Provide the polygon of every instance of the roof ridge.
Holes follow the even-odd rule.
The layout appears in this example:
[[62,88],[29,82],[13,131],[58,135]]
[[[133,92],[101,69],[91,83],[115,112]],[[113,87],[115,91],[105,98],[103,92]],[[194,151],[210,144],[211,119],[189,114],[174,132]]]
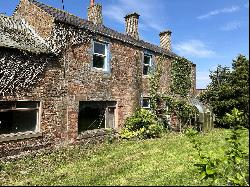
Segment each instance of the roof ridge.
[[77,27],[82,28],[110,37],[124,42],[129,43],[138,47],[141,47],[158,53],[165,54],[169,56],[177,56],[176,54],[171,51],[167,51],[167,50],[157,45],[147,42],[143,40],[137,40],[125,33],[122,33],[110,28],[103,25],[96,25],[93,23],[87,20],[75,15],[63,10],[42,3],[37,1],[38,0],[27,0],[31,3],[37,6],[52,16],[53,16],[56,21],[63,22]]
[[27,0],[30,2],[36,5],[38,5],[38,7],[43,9],[43,10],[47,12],[47,11],[42,8],[41,6],[47,6],[47,7],[58,11],[69,15],[72,16],[79,18],[81,18],[73,14],[71,14],[71,13],[64,10],[62,10],[58,8],[45,4],[35,0]]

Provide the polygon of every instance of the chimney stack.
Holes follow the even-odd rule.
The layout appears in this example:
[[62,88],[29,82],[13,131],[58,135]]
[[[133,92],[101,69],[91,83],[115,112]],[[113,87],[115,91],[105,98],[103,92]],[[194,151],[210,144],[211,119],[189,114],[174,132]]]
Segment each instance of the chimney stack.
[[131,13],[133,14],[129,14],[125,16],[126,28],[126,33],[134,38],[138,40],[139,39],[138,26],[139,17],[140,15],[136,13]]
[[94,23],[95,24],[97,24],[102,25],[103,23],[102,8],[102,6],[98,4],[96,4],[95,5],[94,0],[91,0],[90,3],[90,7],[88,9],[88,21],[90,21]]
[[170,51],[172,50],[171,45],[171,33],[173,33],[169,30],[165,31],[164,31],[159,34],[160,38],[160,47],[161,47],[169,51]]

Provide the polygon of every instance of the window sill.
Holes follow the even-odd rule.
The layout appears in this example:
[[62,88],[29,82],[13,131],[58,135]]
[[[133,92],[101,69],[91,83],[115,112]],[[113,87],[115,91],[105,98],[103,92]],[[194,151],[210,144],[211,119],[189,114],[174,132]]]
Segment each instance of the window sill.
[[3,142],[13,141],[25,139],[36,138],[42,136],[42,133],[38,132],[30,131],[26,132],[24,132],[12,134],[6,134],[0,135],[0,143]]
[[94,72],[102,73],[104,78],[110,78],[111,76],[111,72],[101,68],[97,68],[93,67],[92,68]]
[[88,130],[83,132],[79,132],[77,139],[78,140],[92,138],[100,136],[104,136],[109,134],[110,133],[117,133],[118,131],[114,128],[100,128],[102,129],[98,129]]
[[93,67],[92,66],[93,70],[100,72],[107,73],[108,75],[109,71],[106,69]]
[[102,68],[92,67],[94,70],[101,71],[106,71]]

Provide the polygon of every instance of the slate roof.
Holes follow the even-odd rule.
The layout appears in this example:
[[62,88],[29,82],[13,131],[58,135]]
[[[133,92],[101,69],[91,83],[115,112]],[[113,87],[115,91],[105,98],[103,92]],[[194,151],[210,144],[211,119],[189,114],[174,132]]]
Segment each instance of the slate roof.
[[37,34],[23,19],[18,19],[0,14],[0,47],[5,47],[14,48],[31,52],[38,53],[52,53],[52,51],[46,41]]
[[91,22],[84,19],[78,17],[69,13],[52,7],[39,2],[35,0],[29,0],[29,2],[30,2],[37,6],[49,14],[53,17],[54,17],[55,21],[66,23],[70,25],[89,30],[89,31],[103,35],[112,38],[131,44],[148,50],[173,57],[177,55],[170,51],[168,51],[158,46],[149,43],[142,40],[137,40],[130,36],[126,34],[120,33],[112,29],[106,27],[102,25],[96,25]]

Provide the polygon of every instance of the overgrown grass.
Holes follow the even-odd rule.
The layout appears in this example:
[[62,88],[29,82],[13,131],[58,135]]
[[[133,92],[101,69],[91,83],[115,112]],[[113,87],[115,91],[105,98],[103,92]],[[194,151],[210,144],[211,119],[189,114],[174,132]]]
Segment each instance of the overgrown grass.
[[[65,149],[61,149],[48,154],[33,156],[29,156],[20,160],[4,163],[0,163],[1,170],[0,175],[0,185],[138,185],[186,185],[209,185],[205,182],[200,182],[198,173],[193,165],[198,159],[197,154],[186,136],[178,133],[170,133],[164,135],[162,138],[136,141],[124,141],[116,142],[111,144],[107,143],[87,147],[83,145]],[[219,157],[223,154],[225,146],[225,138],[227,130],[217,129],[207,134],[201,135],[202,139],[202,147],[215,157]],[[249,134],[247,130],[242,140],[244,149],[248,151],[249,142],[248,141]]]

